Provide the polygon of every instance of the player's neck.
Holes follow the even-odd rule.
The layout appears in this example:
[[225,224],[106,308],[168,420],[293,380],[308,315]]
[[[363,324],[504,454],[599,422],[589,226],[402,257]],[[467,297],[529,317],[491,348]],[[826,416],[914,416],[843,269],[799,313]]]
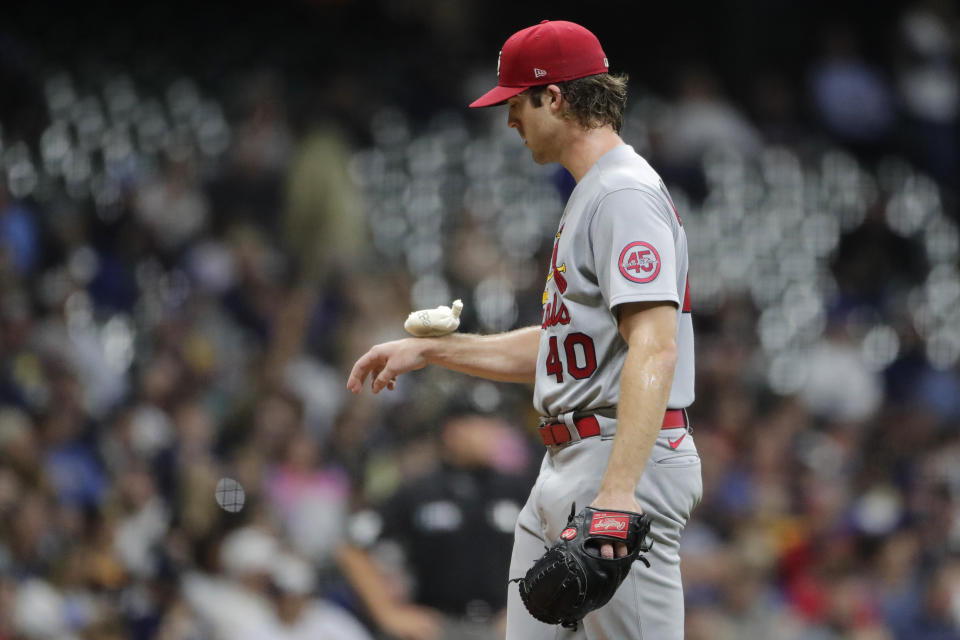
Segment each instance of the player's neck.
[[578,128],[571,131],[571,137],[564,149],[560,162],[571,174],[576,182],[580,181],[598,160],[609,151],[624,143],[619,135],[609,126],[596,129],[585,130]]

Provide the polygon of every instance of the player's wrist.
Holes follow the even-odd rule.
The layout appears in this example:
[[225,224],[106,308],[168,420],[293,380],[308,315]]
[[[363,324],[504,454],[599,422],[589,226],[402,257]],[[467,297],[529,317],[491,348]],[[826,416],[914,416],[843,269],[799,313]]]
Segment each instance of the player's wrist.
[[407,339],[413,342],[418,351],[420,356],[429,364],[442,364],[443,360],[442,353],[442,347],[444,342],[448,342],[450,338],[446,337],[433,337],[411,338]]
[[642,511],[635,497],[633,486],[613,487],[603,486],[590,506],[597,509],[603,509],[635,512],[640,513]]

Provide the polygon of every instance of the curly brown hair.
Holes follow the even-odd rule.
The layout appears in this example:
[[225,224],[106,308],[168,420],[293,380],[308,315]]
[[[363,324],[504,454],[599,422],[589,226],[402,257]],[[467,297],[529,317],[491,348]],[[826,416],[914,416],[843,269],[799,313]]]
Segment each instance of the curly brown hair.
[[[619,135],[622,128],[623,116],[627,98],[628,74],[616,74],[602,73],[572,80],[556,83],[569,107],[565,113],[565,117],[576,120],[584,129],[598,128],[610,124]],[[542,96],[548,85],[539,85],[528,90],[532,104],[536,107],[542,106]]]

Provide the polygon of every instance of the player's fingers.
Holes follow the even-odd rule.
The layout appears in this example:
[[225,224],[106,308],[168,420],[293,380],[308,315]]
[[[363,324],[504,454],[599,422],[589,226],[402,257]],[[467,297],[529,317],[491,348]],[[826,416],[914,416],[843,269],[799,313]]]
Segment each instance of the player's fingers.
[[370,380],[371,389],[374,393],[378,390],[376,386],[377,380],[380,375],[382,370],[381,366],[375,366],[370,369],[368,373]]
[[362,390],[364,380],[366,376],[366,371],[361,366],[359,361],[354,365],[348,378],[347,385],[348,390],[356,394]]
[[626,556],[628,552],[627,545],[624,543],[615,543],[615,558],[621,558]]
[[358,359],[354,365],[348,378],[347,388],[354,393],[358,393],[362,390],[363,385],[372,365],[375,360],[375,356],[371,350]]
[[609,543],[604,543],[601,547],[601,558],[611,559],[615,558],[614,557],[614,550],[613,546]]
[[387,387],[390,382],[395,379],[397,375],[395,371],[387,365],[383,369],[378,372],[372,383],[372,390],[375,394]]
[[396,385],[396,378],[392,378],[387,384],[387,389],[390,390],[394,390]]

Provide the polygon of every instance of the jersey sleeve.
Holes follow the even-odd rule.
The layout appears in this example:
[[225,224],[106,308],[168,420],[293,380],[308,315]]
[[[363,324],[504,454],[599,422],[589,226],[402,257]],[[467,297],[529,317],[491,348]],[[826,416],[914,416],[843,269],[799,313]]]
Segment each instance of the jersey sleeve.
[[676,252],[672,214],[661,198],[641,189],[622,189],[609,194],[602,199],[590,224],[591,243],[599,286],[609,309],[628,302],[665,301],[679,305],[676,270]]

